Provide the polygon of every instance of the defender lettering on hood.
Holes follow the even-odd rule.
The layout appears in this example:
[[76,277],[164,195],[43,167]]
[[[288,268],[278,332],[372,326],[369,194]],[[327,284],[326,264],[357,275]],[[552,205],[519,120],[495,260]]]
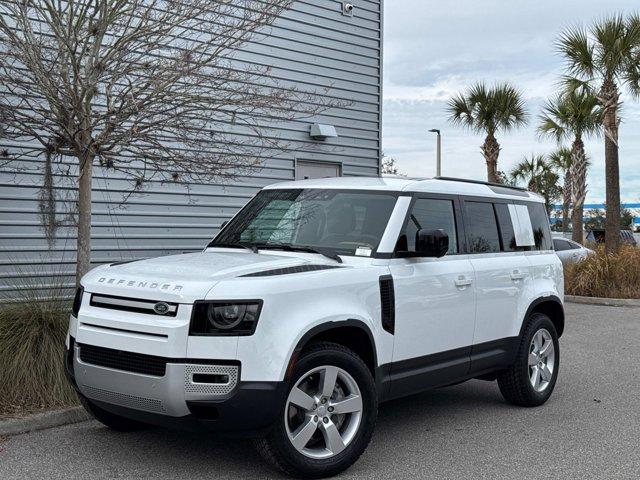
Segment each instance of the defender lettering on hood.
[[152,282],[121,279],[114,278],[100,277],[97,281],[99,283],[119,286],[124,287],[146,288],[177,292],[183,290],[183,285],[167,283]]

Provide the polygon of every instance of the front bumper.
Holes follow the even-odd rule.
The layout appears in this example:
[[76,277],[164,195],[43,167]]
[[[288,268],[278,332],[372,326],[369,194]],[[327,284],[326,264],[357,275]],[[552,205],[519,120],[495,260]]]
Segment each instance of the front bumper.
[[[277,418],[284,402],[285,387],[283,382],[240,382],[240,363],[210,361],[199,363],[189,360],[167,359],[164,376],[153,376],[90,364],[80,359],[80,346],[71,338],[70,347],[65,353],[65,369],[69,379],[78,393],[100,407],[118,415],[151,424],[193,430],[204,429],[252,436],[269,429]],[[230,380],[223,385],[194,382],[193,374],[223,375]]]

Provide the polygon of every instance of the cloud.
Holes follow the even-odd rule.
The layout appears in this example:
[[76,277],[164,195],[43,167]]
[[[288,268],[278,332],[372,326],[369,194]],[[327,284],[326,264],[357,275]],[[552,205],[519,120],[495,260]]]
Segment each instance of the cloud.
[[[604,3],[597,0],[518,2],[460,0],[454,3],[417,0],[385,2],[385,37],[383,127],[383,148],[386,154],[396,158],[401,169],[410,175],[431,176],[435,174],[435,137],[427,130],[439,127],[443,133],[443,174],[480,179],[486,178],[486,168],[479,149],[484,138],[447,123],[446,100],[480,79],[488,83],[509,81],[522,91],[530,113],[530,125],[519,131],[499,135],[498,139],[502,146],[499,167],[507,171],[526,154],[550,152],[555,146],[552,141],[539,139],[535,130],[538,115],[545,100],[556,91],[558,78],[562,71],[562,61],[554,51],[554,42],[560,30],[577,22],[586,23],[609,12],[631,11],[638,6],[635,1],[615,0]],[[623,201],[637,201],[640,197],[640,105],[624,95],[623,120],[620,132],[620,155]],[[593,163],[589,176],[588,202],[601,202],[604,198],[604,155],[603,140],[587,140],[586,146]]]

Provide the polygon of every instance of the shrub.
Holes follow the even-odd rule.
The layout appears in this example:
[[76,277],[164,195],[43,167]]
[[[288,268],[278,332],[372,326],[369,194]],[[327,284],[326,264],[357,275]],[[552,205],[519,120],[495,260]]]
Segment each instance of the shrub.
[[624,245],[616,253],[606,254],[603,246],[597,246],[595,254],[580,262],[568,265],[565,269],[565,293],[575,295],[611,298],[640,298],[640,248]]
[[[71,303],[69,288],[64,288],[62,281],[45,277],[30,278],[20,277],[17,281],[19,289],[18,298],[3,298],[0,307],[0,383],[1,387],[0,404],[0,416],[68,406],[77,403],[76,394],[64,376],[63,363],[63,354]],[[45,298],[42,292],[47,292]]]

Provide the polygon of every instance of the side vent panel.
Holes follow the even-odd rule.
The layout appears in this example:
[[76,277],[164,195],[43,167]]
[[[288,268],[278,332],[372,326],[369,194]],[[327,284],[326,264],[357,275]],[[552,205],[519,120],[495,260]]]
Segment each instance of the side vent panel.
[[395,296],[393,279],[391,275],[386,275],[379,278],[381,305],[381,318],[383,329],[392,334],[395,334]]

